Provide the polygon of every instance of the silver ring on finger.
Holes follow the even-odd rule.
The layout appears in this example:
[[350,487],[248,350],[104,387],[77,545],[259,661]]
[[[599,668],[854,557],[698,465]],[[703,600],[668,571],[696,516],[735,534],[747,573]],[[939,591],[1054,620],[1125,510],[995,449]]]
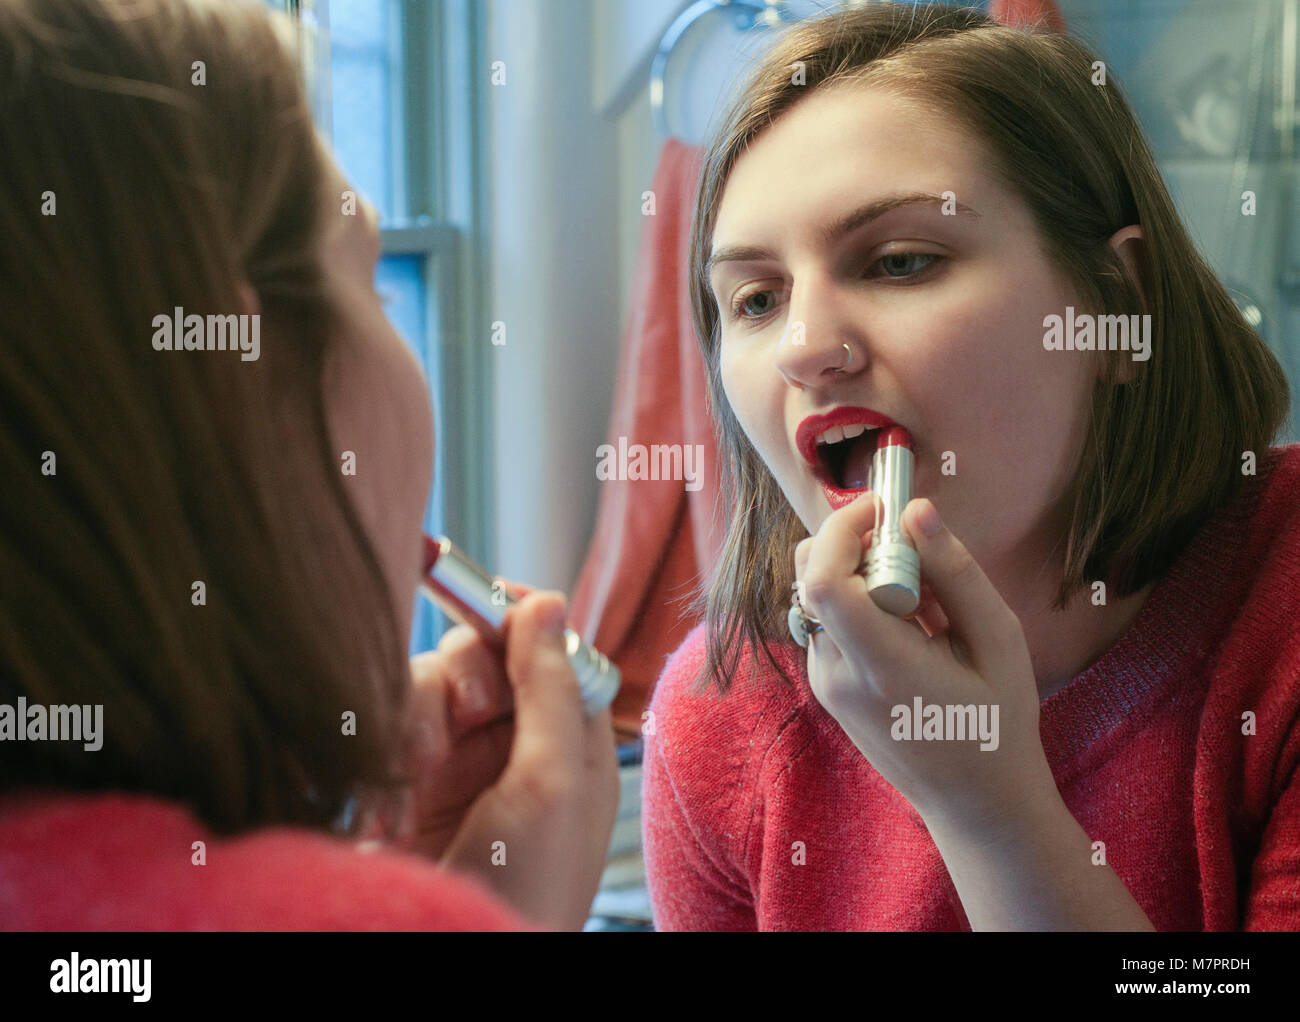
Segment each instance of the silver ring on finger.
[[808,613],[799,597],[799,583],[795,582],[792,586],[792,602],[787,618],[788,627],[793,638],[801,647],[808,648],[812,636],[823,629],[821,622],[816,618]]

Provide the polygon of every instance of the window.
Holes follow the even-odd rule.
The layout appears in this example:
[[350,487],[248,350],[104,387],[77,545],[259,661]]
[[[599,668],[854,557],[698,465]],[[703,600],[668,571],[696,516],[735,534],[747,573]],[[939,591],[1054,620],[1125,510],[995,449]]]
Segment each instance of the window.
[[[343,173],[380,211],[383,252],[375,277],[389,317],[421,363],[432,392],[437,438],[435,484],[425,513],[425,532],[449,534],[471,557],[486,560],[490,437],[489,410],[473,396],[488,393],[484,347],[467,332],[469,324],[483,323],[467,240],[479,215],[478,92],[472,87],[447,90],[445,80],[473,81],[466,68],[487,63],[478,59],[481,35],[473,0],[266,0],[298,18],[304,75],[320,130],[330,140]],[[418,601],[411,639],[411,653],[432,648],[448,622],[423,598]]]

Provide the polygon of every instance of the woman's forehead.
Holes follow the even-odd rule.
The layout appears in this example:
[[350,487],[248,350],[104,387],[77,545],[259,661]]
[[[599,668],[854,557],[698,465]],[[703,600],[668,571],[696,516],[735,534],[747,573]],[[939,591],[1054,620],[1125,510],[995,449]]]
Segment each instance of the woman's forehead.
[[972,197],[998,189],[997,181],[989,174],[986,147],[952,118],[913,99],[856,84],[854,89],[836,87],[823,96],[816,92],[787,112],[753,141],[736,160],[724,188],[714,232],[715,243],[725,237],[728,243],[748,241],[754,224],[767,219],[784,223],[819,213],[827,217],[839,216],[847,206],[902,192],[954,193],[958,202],[973,207]]

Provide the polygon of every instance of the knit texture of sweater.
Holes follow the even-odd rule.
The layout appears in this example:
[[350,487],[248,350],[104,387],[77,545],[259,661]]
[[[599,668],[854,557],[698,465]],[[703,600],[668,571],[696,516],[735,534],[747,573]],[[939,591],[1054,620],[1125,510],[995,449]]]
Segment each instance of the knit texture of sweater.
[[[1040,704],[1040,734],[1061,798],[1159,931],[1300,930],[1300,566],[1300,444],[1269,450],[1237,499],[1207,522],[1151,591],[1134,621],[1110,649]],[[809,689],[804,650],[789,641],[769,647],[797,685],[785,683],[745,645],[729,694],[695,694],[691,684],[704,660],[704,625],[700,625],[671,657],[655,688],[643,775],[643,833],[649,890],[657,929],[675,930],[968,930],[970,926],[942,858],[919,814],[868,762]]]

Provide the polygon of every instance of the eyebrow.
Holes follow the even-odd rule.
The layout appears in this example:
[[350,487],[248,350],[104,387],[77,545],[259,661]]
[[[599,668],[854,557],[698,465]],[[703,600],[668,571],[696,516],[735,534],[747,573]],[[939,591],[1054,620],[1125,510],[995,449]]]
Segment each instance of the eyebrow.
[[[914,192],[887,196],[860,206],[821,228],[818,232],[818,237],[823,246],[829,246],[847,234],[898,208],[917,205],[941,205],[945,202],[944,197],[927,193]],[[705,266],[706,277],[711,277],[714,269],[721,263],[735,261],[754,261],[773,260],[777,258],[772,250],[759,246],[742,246],[727,246],[713,252]],[[979,218],[980,214],[972,208],[957,202],[955,208],[959,215]]]

